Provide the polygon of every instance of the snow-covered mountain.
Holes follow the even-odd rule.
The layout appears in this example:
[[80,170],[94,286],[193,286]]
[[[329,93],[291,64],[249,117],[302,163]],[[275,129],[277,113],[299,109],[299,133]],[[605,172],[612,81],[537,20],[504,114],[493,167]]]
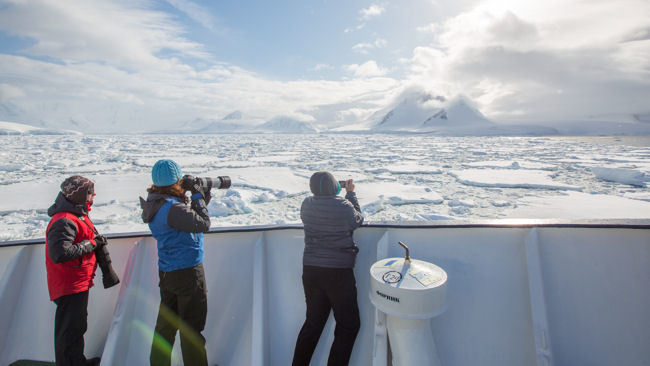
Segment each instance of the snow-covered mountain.
[[162,134],[219,134],[242,133],[285,133],[290,134],[317,133],[318,131],[311,123],[284,116],[275,117],[265,122],[257,118],[249,117],[239,111],[235,111],[218,120],[216,119],[196,118],[182,125],[181,129],[154,131],[151,133]]
[[312,133],[318,133],[318,131],[310,122],[302,121],[286,116],[279,116],[274,118],[273,118],[267,122],[255,127],[255,130],[260,132],[283,133],[295,134]]
[[372,130],[386,132],[392,131],[417,132],[429,132],[449,130],[464,128],[468,126],[483,127],[494,124],[483,116],[481,112],[471,106],[469,101],[462,97],[449,100],[442,96],[419,91],[406,91],[397,100],[397,104],[392,105],[377,112],[371,117],[371,122],[374,122]]
[[224,117],[222,120],[226,121],[231,120],[236,121],[240,121],[243,119],[243,115],[241,111],[234,111]]
[[201,128],[195,130],[196,133],[234,133],[243,132],[248,128],[249,123],[244,123],[243,119],[243,115],[241,111],[234,111],[224,117],[220,120],[211,120],[205,125]]
[[193,131],[192,133],[212,134],[225,133],[236,133],[247,132],[248,129],[247,126],[234,122],[228,122],[223,120],[215,121],[210,122],[210,123],[204,127]]
[[65,130],[51,129],[41,128],[19,123],[11,122],[4,122],[0,121],[0,135],[81,135],[82,133],[77,131],[69,130]]
[[202,118],[198,117],[185,123],[181,123],[179,128],[153,131],[150,133],[161,134],[209,134],[232,133],[249,133],[254,130],[254,126],[260,124],[261,120],[245,116],[239,111],[235,111],[230,113],[221,119],[207,118]]
[[640,114],[632,114],[632,117],[634,121],[644,123],[650,123],[650,113],[642,114],[638,113]]

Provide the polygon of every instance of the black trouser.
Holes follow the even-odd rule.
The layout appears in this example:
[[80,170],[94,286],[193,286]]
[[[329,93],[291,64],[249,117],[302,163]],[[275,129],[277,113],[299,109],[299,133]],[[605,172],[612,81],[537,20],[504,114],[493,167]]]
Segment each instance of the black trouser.
[[329,355],[328,366],[348,365],[349,360],[360,325],[359,311],[357,301],[356,282],[352,268],[329,268],[309,266],[303,266],[303,274],[302,278],[306,301],[306,319],[299,333],[294,353],[293,366],[301,365],[308,366],[330,312],[332,310],[336,321],[335,336]]
[[84,355],[84,341],[83,337],[87,329],[87,324],[88,290],[83,292],[69,295],[65,295],[54,300],[57,307],[55,315],[54,333],[55,351],[56,366],[71,366],[86,365],[86,359]]
[[151,352],[150,361],[151,365],[170,365],[171,359],[171,354],[177,330],[180,331],[181,347],[184,365],[201,366],[207,365],[207,358],[205,346],[205,339],[201,333],[205,326],[207,311],[207,292],[203,264],[194,267],[168,272],[159,271],[161,300]]

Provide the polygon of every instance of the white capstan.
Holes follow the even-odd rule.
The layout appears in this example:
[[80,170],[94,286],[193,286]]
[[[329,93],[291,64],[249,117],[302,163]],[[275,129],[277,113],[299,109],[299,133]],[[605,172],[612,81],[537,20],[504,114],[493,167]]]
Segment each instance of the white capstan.
[[380,328],[384,323],[387,328],[394,365],[429,365],[436,366],[440,365],[430,324],[430,319],[444,312],[446,308],[446,290],[447,274],[443,269],[433,264],[419,260],[410,259],[408,248],[403,243],[399,242],[406,250],[406,258],[391,258],[383,259],[373,264],[370,269],[371,280],[370,289],[370,300],[380,313],[386,313],[385,320],[377,323]]

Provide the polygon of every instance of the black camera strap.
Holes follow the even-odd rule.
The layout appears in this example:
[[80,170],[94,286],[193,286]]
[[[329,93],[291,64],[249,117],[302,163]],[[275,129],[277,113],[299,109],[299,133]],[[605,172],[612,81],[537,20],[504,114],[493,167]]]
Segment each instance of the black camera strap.
[[[92,222],[88,217],[89,216],[82,216],[80,219],[80,221],[82,221],[86,227],[90,228],[94,233],[95,235],[99,235],[98,231],[97,230]],[[86,218],[91,224],[90,226],[87,222],[86,224]]]

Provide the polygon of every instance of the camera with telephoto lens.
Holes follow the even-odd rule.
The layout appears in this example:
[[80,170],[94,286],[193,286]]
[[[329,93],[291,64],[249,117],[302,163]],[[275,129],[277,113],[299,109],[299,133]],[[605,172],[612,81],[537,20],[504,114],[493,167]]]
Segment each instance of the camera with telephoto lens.
[[229,176],[218,176],[217,178],[203,177],[196,177],[189,175],[187,175],[182,178],[181,184],[182,188],[186,190],[190,190],[194,185],[198,185],[202,187],[206,187],[208,190],[213,188],[222,189],[227,189],[231,187],[231,181]]
[[94,239],[96,244],[95,251],[95,255],[97,263],[102,273],[102,280],[103,284],[106,289],[114,286],[120,283],[119,278],[112,266],[112,262],[107,246],[108,241],[106,237],[102,235],[97,234]]

